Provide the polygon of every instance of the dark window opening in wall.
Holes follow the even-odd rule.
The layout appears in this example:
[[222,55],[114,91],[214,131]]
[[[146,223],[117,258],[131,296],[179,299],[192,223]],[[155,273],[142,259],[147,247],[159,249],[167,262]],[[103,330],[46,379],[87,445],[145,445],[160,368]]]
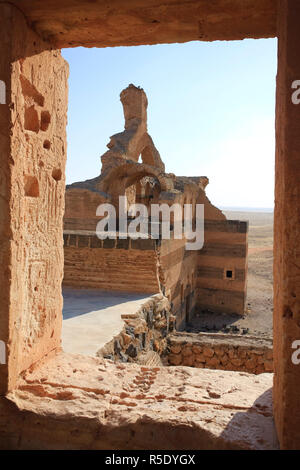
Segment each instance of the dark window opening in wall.
[[[163,293],[170,301],[178,330],[231,333],[272,334],[272,241],[271,237],[273,180],[264,175],[273,174],[274,106],[276,63],[276,40],[246,41],[231,44],[191,44],[88,50],[78,48],[63,52],[70,65],[70,85],[67,180],[65,224],[64,335],[69,334],[69,351],[95,354],[124,327],[124,315],[132,315],[152,294]],[[184,251],[184,245],[174,241],[159,245],[151,240],[99,240],[95,235],[97,223],[96,209],[99,203],[112,203],[118,215],[120,194],[126,196],[128,205],[132,203],[143,204],[149,209],[154,202],[192,204],[193,222],[196,215],[196,204],[205,204],[205,245],[198,253]],[[124,350],[124,344],[113,344],[113,352],[108,348],[106,357],[115,357],[115,353],[125,361],[136,357],[134,352]],[[133,84],[138,96],[142,87],[148,97],[137,98],[137,106],[129,107],[128,84]],[[83,335],[74,340],[83,325],[89,325],[94,339],[87,339],[92,347],[83,346]],[[133,148],[143,132],[145,139],[138,149]],[[124,119],[122,113],[124,103],[130,108]],[[126,164],[118,166],[124,149]],[[125,333],[133,338],[134,332],[128,327]],[[91,71],[88,77],[82,74],[82,69]],[[109,175],[104,184],[100,176],[104,174]],[[253,181],[256,177],[257,191],[253,192]],[[258,164],[263,166],[263,172],[256,172]],[[170,75],[176,78],[174,85],[170,83]],[[220,86],[219,78],[221,71],[224,75]],[[148,121],[144,120],[146,108]]]

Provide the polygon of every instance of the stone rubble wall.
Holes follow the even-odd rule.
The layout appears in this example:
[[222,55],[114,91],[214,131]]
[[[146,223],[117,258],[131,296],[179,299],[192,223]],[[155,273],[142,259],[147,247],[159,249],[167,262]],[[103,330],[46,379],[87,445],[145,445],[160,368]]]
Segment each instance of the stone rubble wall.
[[273,353],[272,340],[233,335],[221,334],[209,334],[207,333],[195,334],[184,333],[186,334],[175,333],[168,336],[168,365],[176,366],[181,365],[193,367],[237,371],[242,371],[250,373],[258,374],[266,372],[273,372]]
[[160,294],[152,297],[142,305],[136,313],[121,315],[124,322],[124,326],[121,332],[97,352],[97,356],[112,360],[115,362],[133,362],[150,365],[162,365],[161,360],[166,356],[168,344],[167,338],[168,334],[174,330],[175,318],[171,313],[170,304],[167,298]]

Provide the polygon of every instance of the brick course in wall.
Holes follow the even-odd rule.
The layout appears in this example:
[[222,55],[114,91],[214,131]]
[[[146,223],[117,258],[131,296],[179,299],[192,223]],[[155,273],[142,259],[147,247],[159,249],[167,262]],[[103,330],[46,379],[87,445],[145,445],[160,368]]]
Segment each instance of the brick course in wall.
[[65,258],[64,281],[64,285],[77,288],[93,288],[116,291],[141,292],[154,294],[160,292],[157,271],[155,249],[155,241],[148,239],[143,240],[119,239],[110,239],[100,240],[94,233],[88,234],[80,234],[77,232],[64,232],[64,252]]
[[247,283],[247,263],[248,241],[248,222],[233,220],[206,220],[204,226],[204,246],[198,253],[197,281],[196,285],[197,289],[197,306],[202,310],[207,310],[226,313],[236,313],[243,314],[245,310]]
[[170,240],[162,240],[158,250],[160,273],[160,282],[165,294],[172,303],[172,310],[177,319],[176,324],[176,328],[184,328],[186,322],[188,317],[192,318],[194,312],[196,307],[196,296],[194,291],[197,268],[197,251],[187,251],[185,248],[185,239],[180,240],[172,239]]

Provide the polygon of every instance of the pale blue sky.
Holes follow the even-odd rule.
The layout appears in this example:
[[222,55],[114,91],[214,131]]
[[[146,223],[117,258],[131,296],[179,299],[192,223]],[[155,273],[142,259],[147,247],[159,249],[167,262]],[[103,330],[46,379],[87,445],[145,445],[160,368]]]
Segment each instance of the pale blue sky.
[[105,151],[110,136],[123,130],[124,122],[119,93],[130,83],[143,87],[148,97],[148,129],[165,163],[167,172],[190,176],[208,176],[210,183],[207,188],[207,195],[213,203],[220,206],[261,207],[272,207],[274,198],[275,83],[277,62],[277,41],[273,39],[263,39],[226,42],[193,42],[182,44],[94,49],[79,48],[63,50],[63,54],[70,65],[69,94],[67,183],[93,178],[100,173],[101,166],[100,157]]

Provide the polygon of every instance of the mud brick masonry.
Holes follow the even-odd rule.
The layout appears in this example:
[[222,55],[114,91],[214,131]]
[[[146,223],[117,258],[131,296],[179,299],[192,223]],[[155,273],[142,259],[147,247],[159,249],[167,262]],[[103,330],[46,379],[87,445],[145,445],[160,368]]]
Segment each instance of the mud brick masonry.
[[[291,361],[292,343],[300,338],[300,107],[291,101],[293,81],[300,80],[300,4],[298,0],[196,0],[192,2],[181,0],[86,1],[82,0],[12,0],[0,2],[0,80],[5,83],[6,100],[0,104],[0,213],[1,263],[0,340],[6,344],[6,364],[0,364],[0,447],[5,448],[109,448],[113,449],[176,448],[212,449],[237,448],[258,449],[276,448],[275,430],[281,449],[300,449],[300,366]],[[61,287],[64,266],[63,227],[65,192],[65,176],[68,66],[61,57],[60,48],[77,46],[98,47],[181,42],[196,40],[210,41],[278,37],[278,62],[276,110],[275,226],[274,231],[274,382],[270,373],[256,375],[235,371],[201,369],[189,367],[147,367],[136,364],[114,364],[109,360],[65,354],[61,351],[62,302]],[[221,269],[225,266],[203,261],[220,257],[214,249],[219,230],[213,230],[205,252],[196,256],[194,278],[199,290],[214,289],[209,280],[218,281],[218,289],[224,290]],[[159,156],[144,127],[137,126],[136,130],[148,150],[143,154],[146,166],[151,158],[164,174]],[[185,267],[179,257],[178,266],[170,267],[172,283],[164,288],[176,307],[178,270]],[[119,168],[109,168],[109,159],[102,164],[108,164],[104,186],[98,190],[116,196],[114,183]],[[168,192],[177,179],[152,171],[152,177],[158,179],[163,192]],[[206,305],[215,304],[219,297],[203,294]],[[242,267],[235,265],[236,282],[243,282]],[[110,150],[120,162],[117,142],[113,141]],[[192,182],[204,198],[203,181]],[[245,236],[243,231],[236,230],[237,238]],[[139,164],[135,161],[129,165],[136,170]],[[164,272],[158,281],[164,286]],[[168,256],[167,248],[159,256]]]

